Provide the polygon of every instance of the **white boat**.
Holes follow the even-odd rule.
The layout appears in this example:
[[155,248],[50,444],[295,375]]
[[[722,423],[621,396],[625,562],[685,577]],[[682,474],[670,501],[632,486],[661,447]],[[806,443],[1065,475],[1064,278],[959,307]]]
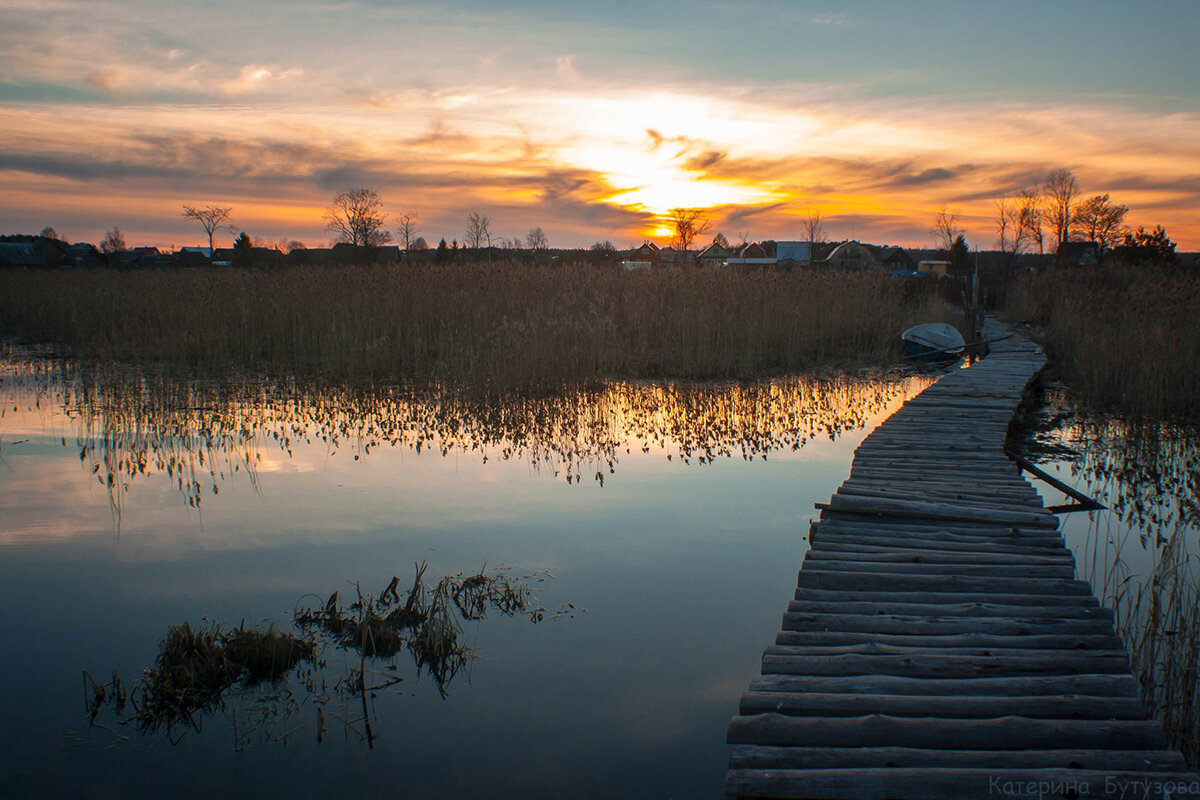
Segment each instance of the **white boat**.
[[943,323],[925,323],[911,327],[901,334],[907,352],[912,356],[933,360],[939,358],[953,358],[961,355],[965,345],[965,341],[961,333],[951,325]]

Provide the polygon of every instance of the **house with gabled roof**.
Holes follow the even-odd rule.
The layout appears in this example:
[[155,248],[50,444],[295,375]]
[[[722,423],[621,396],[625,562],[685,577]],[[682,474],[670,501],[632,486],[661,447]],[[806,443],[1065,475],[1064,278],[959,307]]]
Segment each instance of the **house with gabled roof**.
[[[730,266],[745,268],[759,268],[776,265],[776,260],[774,253],[774,243],[748,243],[737,247],[726,263]],[[770,251],[767,249],[770,244]]]
[[822,262],[824,265],[838,269],[862,269],[878,267],[879,263],[874,254],[864,245],[856,241],[851,240],[834,245]]
[[731,251],[718,242],[714,242],[698,253],[695,258],[696,262],[702,266],[711,267],[719,267],[723,266],[728,258],[732,255]]
[[71,245],[62,263],[63,268],[91,268],[107,266],[108,262],[104,255],[91,243],[81,242]]

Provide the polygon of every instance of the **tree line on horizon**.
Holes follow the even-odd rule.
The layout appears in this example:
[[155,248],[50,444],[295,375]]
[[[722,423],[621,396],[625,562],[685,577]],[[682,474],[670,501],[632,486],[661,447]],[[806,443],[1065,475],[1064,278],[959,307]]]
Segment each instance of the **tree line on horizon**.
[[[1124,224],[1130,207],[1114,202],[1106,191],[1083,199],[1075,175],[1067,168],[1053,169],[1040,184],[1020,189],[1015,196],[1004,194],[995,198],[995,248],[1010,267],[1023,252],[1061,256],[1072,241],[1092,247],[1097,261],[1118,248],[1131,261],[1173,262],[1176,246],[1162,226],[1130,228]],[[418,228],[419,213],[409,210],[394,216],[395,230],[388,230],[389,214],[377,192],[361,187],[337,192],[323,215],[327,229],[337,243],[372,248],[393,244],[405,253],[431,249]],[[549,249],[549,239],[541,226],[532,227],[523,237],[508,238],[494,234],[491,218],[477,210],[467,214],[461,248],[475,250],[529,250],[535,253]],[[674,208],[667,213],[663,224],[672,231],[671,245],[686,254],[713,225],[703,209]],[[931,231],[937,249],[951,259],[960,258],[969,250],[958,210],[943,205],[937,209]],[[214,236],[220,230],[238,231],[232,220],[232,206],[183,204],[181,215],[198,223],[208,238],[210,256],[216,250]],[[247,248],[270,248],[286,253],[307,247],[296,239],[273,242],[253,239],[243,230],[234,242],[233,253],[248,252]],[[807,210],[799,221],[804,240],[814,244],[824,242],[827,220],[817,208]],[[97,248],[106,255],[129,249],[123,231],[115,225],[102,239]],[[461,247],[456,237],[449,244],[443,236],[437,247],[436,262]],[[589,249],[600,255],[616,254],[611,241],[598,241]],[[720,231],[713,236],[712,242],[730,248],[729,239]],[[39,235],[59,241],[56,230],[48,225]],[[750,232],[737,232],[741,245],[747,244]]]

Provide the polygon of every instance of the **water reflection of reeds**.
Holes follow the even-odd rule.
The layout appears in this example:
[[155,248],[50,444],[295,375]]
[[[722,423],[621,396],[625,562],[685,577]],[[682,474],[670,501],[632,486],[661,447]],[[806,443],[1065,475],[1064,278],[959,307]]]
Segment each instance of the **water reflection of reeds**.
[[228,479],[241,473],[258,488],[260,463],[267,457],[293,456],[294,448],[317,444],[330,451],[349,449],[357,461],[381,447],[404,447],[415,453],[472,454],[481,459],[521,460],[574,484],[589,478],[602,485],[625,454],[660,450],[684,462],[705,464],[719,458],[766,459],[770,453],[797,451],[814,438],[832,439],[864,425],[924,386],[927,379],[890,375],[784,378],[748,383],[616,383],[554,394],[483,396],[396,387],[361,388],[297,383],[179,381],[139,372],[45,367],[34,373],[19,373],[49,402],[60,403],[73,428],[81,462],[108,490],[114,513],[119,519],[123,497],[131,482],[145,475],[164,474],[196,509]]
[[1051,407],[1060,415],[1041,445],[1050,445],[1050,457],[1067,463],[1076,483],[1109,507],[1107,511],[1088,513],[1086,539],[1079,568],[1105,605],[1113,609],[1119,632],[1130,652],[1131,663],[1144,699],[1161,718],[1169,743],[1181,749],[1193,767],[1200,762],[1200,686],[1196,683],[1200,644],[1200,428],[1171,423],[1128,420],[1109,415],[1073,411],[1062,397],[1051,397]]

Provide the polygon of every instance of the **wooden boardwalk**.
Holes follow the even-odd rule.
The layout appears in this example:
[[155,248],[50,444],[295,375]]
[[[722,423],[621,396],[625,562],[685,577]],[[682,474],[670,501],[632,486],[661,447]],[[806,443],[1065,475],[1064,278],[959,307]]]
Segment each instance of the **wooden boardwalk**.
[[[1040,351],[1024,337],[1018,335],[993,345],[989,356],[967,369],[953,371],[914,398],[872,433],[857,450],[850,476],[823,509],[775,644],[764,652],[761,677],[751,683],[727,732],[733,748],[725,787],[729,797],[943,800],[1080,797],[1137,798],[1200,797],[1200,781],[1176,751],[1167,750],[1159,724],[1144,708],[1109,611],[1100,607],[1087,583],[1074,578],[1074,561],[1041,498],[1003,453],[1007,428],[1027,384],[1046,362]],[[989,336],[1002,331],[989,321]]]

